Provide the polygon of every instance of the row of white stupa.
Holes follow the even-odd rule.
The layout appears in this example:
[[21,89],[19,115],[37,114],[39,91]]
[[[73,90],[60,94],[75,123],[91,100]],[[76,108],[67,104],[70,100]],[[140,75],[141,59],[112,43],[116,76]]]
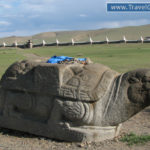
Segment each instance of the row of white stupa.
[[[123,37],[123,41],[126,43],[128,41],[126,37],[124,35]],[[89,39],[91,44],[94,42],[92,38],[90,36]],[[108,37],[106,35],[106,42],[109,43],[110,41]],[[13,45],[17,47],[18,45],[17,41],[15,41]],[[144,39],[141,35],[140,39],[143,44],[144,40]],[[73,38],[71,40],[73,46],[75,43],[76,43]],[[57,38],[56,40],[56,44],[59,45],[60,43],[60,42]],[[44,47],[46,44],[46,43],[43,39],[42,44]],[[7,45],[4,41],[3,43],[3,47],[6,47]]]
[[[128,41],[126,37],[124,35],[123,37],[123,41],[125,41],[125,43]],[[106,42],[109,43],[110,41],[108,37],[106,35]],[[74,41],[75,40],[73,38],[71,41],[73,46],[76,42]],[[89,39],[91,44],[94,42],[92,38],[90,37]],[[144,39],[141,35],[140,39],[143,44],[144,40]],[[56,40],[57,45],[61,44],[60,43],[58,39],[56,39]],[[43,44],[47,44],[46,43],[43,39]]]

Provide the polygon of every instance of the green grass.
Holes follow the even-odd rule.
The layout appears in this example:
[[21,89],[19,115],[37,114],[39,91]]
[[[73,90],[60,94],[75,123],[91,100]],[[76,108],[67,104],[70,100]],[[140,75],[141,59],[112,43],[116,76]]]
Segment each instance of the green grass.
[[21,60],[25,58],[23,55],[19,54],[18,54],[16,49],[1,49],[0,52],[0,78],[5,71],[10,65],[11,64],[16,61],[17,61]]
[[76,46],[58,47],[54,47],[38,48],[30,50],[26,50],[26,53],[34,53],[41,56],[48,56],[50,57],[54,55],[64,55],[76,57],[87,57],[91,58],[92,61],[99,63],[101,63],[110,67],[111,68],[120,72],[124,72],[135,69],[140,68],[149,68],[150,66],[150,44],[114,44],[110,45],[104,44],[106,45],[94,45]]
[[127,134],[120,139],[120,141],[125,142],[130,146],[136,144],[143,144],[150,141],[150,135],[141,135],[139,136],[133,133],[129,133],[131,134]]
[[109,45],[105,44],[103,45],[93,45],[73,46],[58,46],[38,48],[28,49],[0,49],[0,76],[2,75],[9,65],[18,60],[20,60],[25,59],[24,54],[28,53],[32,53],[37,55],[42,56],[50,57],[54,55],[64,55],[76,57],[89,57],[92,61],[106,65],[115,70],[119,72],[125,72],[131,70],[133,70],[139,68],[150,68],[150,44],[111,44]]

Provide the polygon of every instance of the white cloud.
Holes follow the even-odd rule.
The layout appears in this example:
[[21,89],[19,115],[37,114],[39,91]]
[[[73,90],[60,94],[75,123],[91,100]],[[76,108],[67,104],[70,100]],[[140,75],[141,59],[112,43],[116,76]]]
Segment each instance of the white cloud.
[[22,0],[22,3],[37,4],[45,4],[55,2],[57,0]]
[[144,19],[141,19],[137,20],[132,20],[118,21],[106,21],[97,23],[96,22],[94,26],[96,27],[94,28],[116,28],[126,26],[136,26],[141,25],[150,24],[150,20]]
[[24,17],[24,15],[22,14],[1,14],[0,17],[7,18],[17,18]]
[[0,26],[7,26],[11,24],[10,22],[4,21],[0,21]]
[[41,16],[39,15],[35,15],[37,14],[33,15],[30,15],[29,18],[37,18]]
[[87,15],[85,14],[81,14],[78,16],[83,17],[87,17]]
[[11,8],[11,5],[4,4],[0,4],[0,8],[4,8],[7,9]]
[[23,8],[24,12],[30,11],[31,12],[35,12],[39,13],[44,12],[53,12],[55,9],[55,0],[31,0],[33,1],[29,0],[22,0],[20,3],[20,7]]

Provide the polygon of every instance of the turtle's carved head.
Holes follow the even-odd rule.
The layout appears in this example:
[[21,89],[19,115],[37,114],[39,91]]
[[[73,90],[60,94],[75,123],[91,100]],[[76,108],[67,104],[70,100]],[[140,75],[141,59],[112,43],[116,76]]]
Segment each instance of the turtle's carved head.
[[146,69],[141,69],[139,70],[134,71],[130,72],[129,71],[129,75],[127,79],[127,80],[129,84],[128,93],[128,97],[131,102],[139,105],[143,107],[150,105],[150,70]]

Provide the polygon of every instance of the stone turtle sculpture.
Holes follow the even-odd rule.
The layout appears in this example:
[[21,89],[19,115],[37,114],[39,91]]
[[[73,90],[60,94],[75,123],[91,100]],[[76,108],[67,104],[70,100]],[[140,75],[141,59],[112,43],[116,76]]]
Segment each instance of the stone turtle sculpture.
[[99,141],[112,138],[118,135],[121,123],[127,120],[135,114],[150,104],[150,69],[141,69],[121,74],[101,64],[87,64],[89,65],[75,64],[68,65],[62,64],[55,64],[39,63],[27,61],[20,62],[16,62],[10,66],[2,77],[0,84],[0,126],[3,127],[22,131],[55,139],[78,142],[87,141]]

